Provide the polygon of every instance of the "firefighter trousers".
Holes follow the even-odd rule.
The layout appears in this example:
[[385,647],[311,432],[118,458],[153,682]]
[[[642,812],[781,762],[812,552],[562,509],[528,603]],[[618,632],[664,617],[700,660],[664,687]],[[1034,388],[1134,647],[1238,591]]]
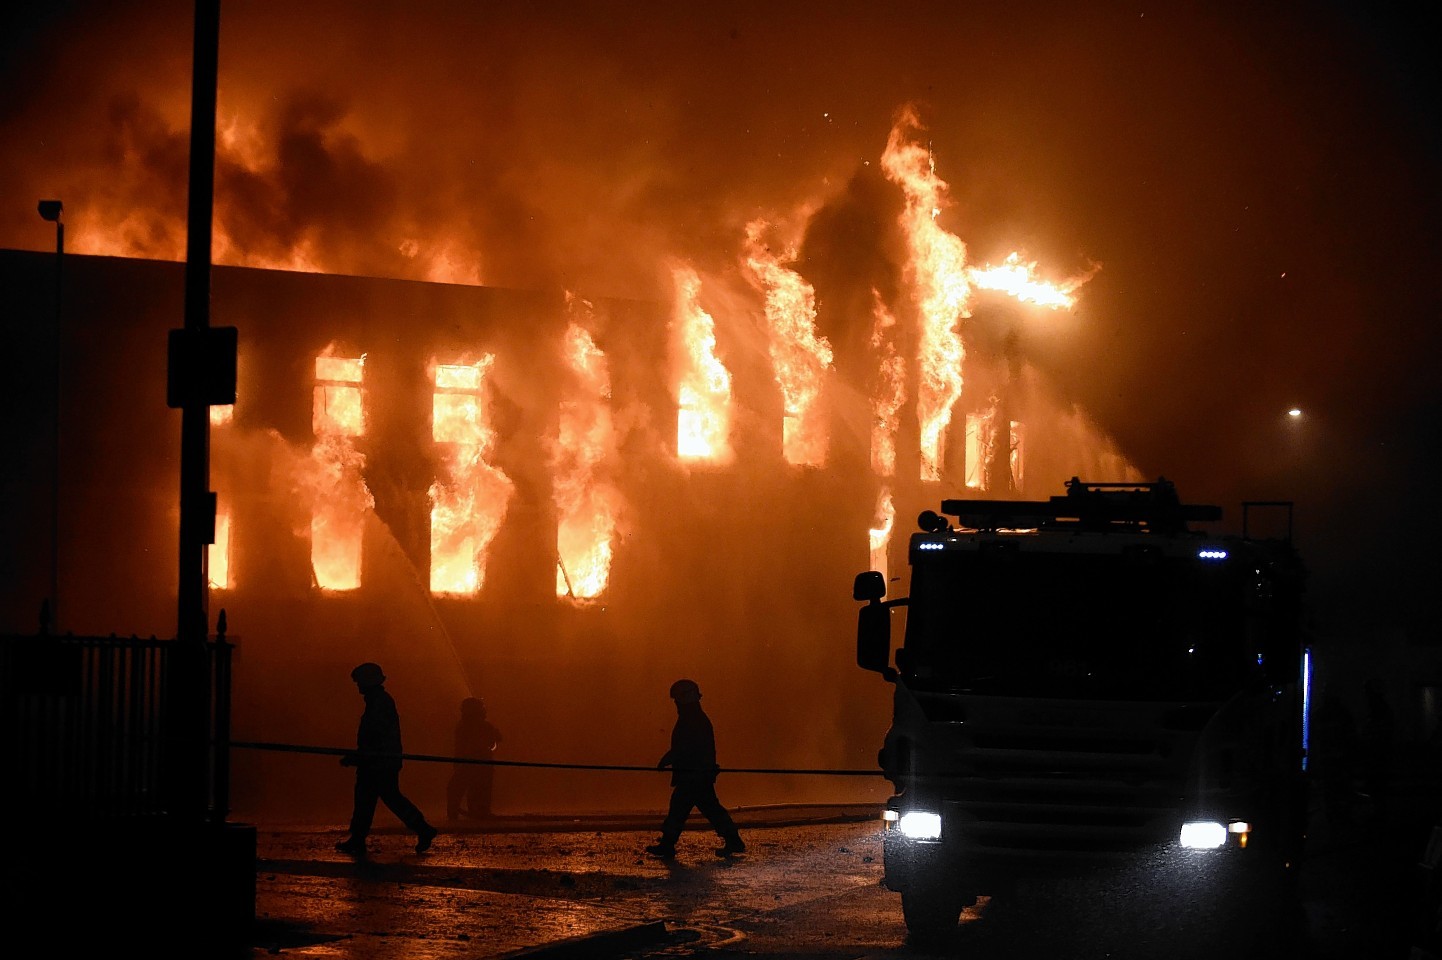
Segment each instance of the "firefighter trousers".
[[736,840],[739,835],[731,816],[719,801],[713,782],[683,783],[674,785],[667,815],[661,827],[661,844],[674,847],[693,809],[699,810],[707,819],[718,835],[725,840]]

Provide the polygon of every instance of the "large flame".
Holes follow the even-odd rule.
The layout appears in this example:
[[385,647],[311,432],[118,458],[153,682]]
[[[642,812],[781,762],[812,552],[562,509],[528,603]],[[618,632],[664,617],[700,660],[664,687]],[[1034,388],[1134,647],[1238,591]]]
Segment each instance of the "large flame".
[[911,252],[906,271],[915,288],[920,317],[918,345],[919,372],[916,393],[920,437],[921,479],[932,481],[941,479],[942,441],[963,386],[962,367],[965,352],[959,329],[960,320],[969,316],[970,284],[965,264],[966,248],[960,239],[940,227],[935,220],[942,210],[947,184],[936,175],[930,151],[911,136],[920,126],[914,111],[905,109],[891,131],[882,159],[883,170],[903,191],[905,205],[900,221]]
[[825,464],[828,442],[827,422],[820,401],[826,375],[834,359],[829,341],[817,335],[814,288],[798,274],[783,264],[795,260],[795,250],[789,249],[779,258],[763,241],[769,225],[759,218],[747,225],[745,260],[753,280],[764,293],[769,353],[776,381],[781,390],[783,403],[783,456],[790,465],[821,466]]
[[432,435],[439,448],[443,474],[428,488],[431,501],[431,540],[430,582],[432,593],[452,595],[474,595],[485,582],[487,552],[508,510],[514,483],[497,467],[488,461],[495,442],[484,391],[486,376],[494,362],[494,355],[488,354],[473,363],[440,364],[433,359],[429,365],[434,386]]
[[[563,343],[563,358],[574,379],[559,411],[557,437],[551,452],[553,498],[557,514],[557,595],[590,600],[601,595],[608,584],[620,496],[604,474],[616,455],[616,435],[609,407],[611,392],[607,360],[585,327],[574,321],[569,324]],[[572,310],[589,314],[589,304],[567,295]]]
[[968,275],[972,283],[979,288],[1001,292],[1022,302],[1027,302],[1055,309],[1072,307],[1075,301],[1071,294],[1087,277],[1077,278],[1060,285],[1055,285],[1039,279],[1036,272],[1037,262],[1022,263],[1019,252],[1012,252],[1001,265],[969,268]]
[[699,306],[700,276],[690,267],[676,267],[673,272],[676,295],[673,331],[677,356],[676,393],[678,406],[677,452],[680,459],[728,462],[732,454],[730,443],[731,401],[731,375],[717,357],[714,319]]
[[871,465],[874,472],[880,477],[894,477],[896,472],[898,433],[900,424],[900,412],[906,398],[906,363],[900,352],[897,342],[898,325],[895,318],[877,291],[873,289],[873,324],[870,344],[877,363],[876,373],[872,391]]
[[364,357],[336,356],[334,344],[315,360],[312,425],[316,440],[311,452],[312,470],[309,478],[312,488],[311,557],[316,586],[329,590],[352,590],[360,587],[362,540],[365,514],[373,505],[373,499],[363,479],[364,456],[357,448],[354,439],[364,434],[363,375]]

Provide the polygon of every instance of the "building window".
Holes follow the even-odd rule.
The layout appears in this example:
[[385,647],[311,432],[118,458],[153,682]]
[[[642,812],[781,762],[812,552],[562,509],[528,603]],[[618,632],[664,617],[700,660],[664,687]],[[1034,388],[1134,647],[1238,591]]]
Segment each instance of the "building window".
[[474,596],[485,582],[487,552],[506,515],[513,488],[512,480],[490,461],[496,441],[485,393],[485,380],[496,358],[489,354],[474,363],[431,364],[433,385],[432,435],[441,459],[440,476],[431,484],[430,587],[435,595]]
[[347,591],[360,587],[362,540],[365,518],[373,502],[363,478],[364,458],[355,441],[364,434],[363,376],[365,357],[340,357],[329,353],[316,358],[312,424],[315,441],[312,451],[312,480],[311,561],[315,585],[324,590]]

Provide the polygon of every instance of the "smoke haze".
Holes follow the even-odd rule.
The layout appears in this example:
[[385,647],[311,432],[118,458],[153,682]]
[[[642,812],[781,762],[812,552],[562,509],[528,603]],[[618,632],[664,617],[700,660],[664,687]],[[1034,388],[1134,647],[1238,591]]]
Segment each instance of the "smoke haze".
[[[1188,502],[1297,499],[1299,540],[1328,597],[1373,600],[1337,614],[1427,625],[1417,584],[1432,573],[1436,520],[1400,509],[1428,494],[1426,466],[1439,458],[1434,360],[1440,345],[1438,129],[1423,52],[1438,39],[1434,26],[1394,4],[1087,4],[485,3],[248,2],[222,3],[215,258],[218,264],[671,302],[676,264],[698,270],[701,306],[719,317],[760,315],[743,264],[747,224],[759,218],[792,226],[801,238],[792,268],[816,289],[817,323],[853,391],[867,351],[875,301],[906,311],[901,194],[878,167],[894,121],[911,108],[948,196],[936,222],[965,242],[971,263],[998,263],[1015,251],[1054,281],[1089,275],[1072,311],[1030,311],[980,300],[965,334],[986,347],[1014,332],[1026,389],[1044,400],[1052,433],[1076,438],[1055,460],[1174,479]],[[67,252],[176,261],[184,257],[192,5],[165,0],[142,4],[84,2],[11,5],[0,28],[0,248],[48,251],[55,235],[34,213],[40,197],[64,199]],[[682,469],[640,479],[706,530],[709,497],[765,493],[764,477],[687,488]],[[764,330],[743,322],[718,325],[718,351],[741,383],[768,378]],[[628,458],[669,442],[645,397],[617,397],[613,417]],[[841,713],[768,719],[799,731],[795,756],[818,756],[837,732],[864,722]],[[539,390],[523,366],[497,371],[498,417],[515,431]],[[711,582],[702,601],[753,611],[775,631],[803,629],[805,617]],[[787,681],[754,668],[754,688],[704,687],[722,730],[728,696],[787,704]],[[656,639],[687,629],[678,607],[654,624],[653,686],[687,667]],[[435,618],[420,584],[393,612],[397,625]],[[459,682],[426,705],[433,734],[466,691]],[[350,688],[342,676],[335,702],[337,739],[350,736]],[[438,620],[419,656],[446,663],[449,639]],[[661,746],[670,704],[628,705],[633,730],[653,707]],[[309,443],[309,424],[293,423],[258,444]],[[593,334],[608,353],[629,334],[602,319]],[[399,546],[382,567],[399,586],[412,574]],[[518,692],[491,705],[498,725],[521,709]],[[646,571],[699,560],[656,556],[636,561]],[[405,543],[416,531],[371,529],[367,538]],[[535,737],[563,745],[567,716]],[[387,476],[366,477],[384,502]],[[402,710],[428,695],[401,690]],[[777,411],[738,410],[751,424]]]

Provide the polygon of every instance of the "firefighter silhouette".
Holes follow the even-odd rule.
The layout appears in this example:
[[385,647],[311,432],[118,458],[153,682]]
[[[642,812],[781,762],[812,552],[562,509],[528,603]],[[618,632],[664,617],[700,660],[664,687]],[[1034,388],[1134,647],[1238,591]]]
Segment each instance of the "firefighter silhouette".
[[714,851],[718,858],[744,852],[746,848],[731,817],[717,797],[714,785],[720,768],[717,764],[713,726],[700,705],[701,694],[698,686],[693,680],[683,679],[672,684],[669,693],[677,709],[677,720],[672,732],[671,747],[658,762],[657,769],[672,769],[671,784],[673,788],[668,811],[662,825],[659,841],[645,848],[648,853],[663,859],[672,859],[676,852],[676,843],[692,810],[697,809],[706,817],[724,843]]
[[335,845],[340,852],[364,856],[377,802],[383,802],[417,838],[415,851],[422,854],[429,848],[438,831],[428,823],[421,811],[399,789],[399,775],[402,765],[402,751],[400,720],[394,700],[383,687],[386,678],[379,664],[368,662],[354,667],[351,677],[365,701],[357,735],[357,751],[342,756],[340,765],[355,768],[354,803],[348,838]]
[[[457,762],[447,786],[447,815],[453,821],[461,818],[484,819],[494,816],[492,804],[495,767],[486,764]],[[488,720],[485,702],[481,698],[469,697],[461,701],[459,718],[454,733],[454,756],[461,759],[490,760],[502,738],[498,729]]]

